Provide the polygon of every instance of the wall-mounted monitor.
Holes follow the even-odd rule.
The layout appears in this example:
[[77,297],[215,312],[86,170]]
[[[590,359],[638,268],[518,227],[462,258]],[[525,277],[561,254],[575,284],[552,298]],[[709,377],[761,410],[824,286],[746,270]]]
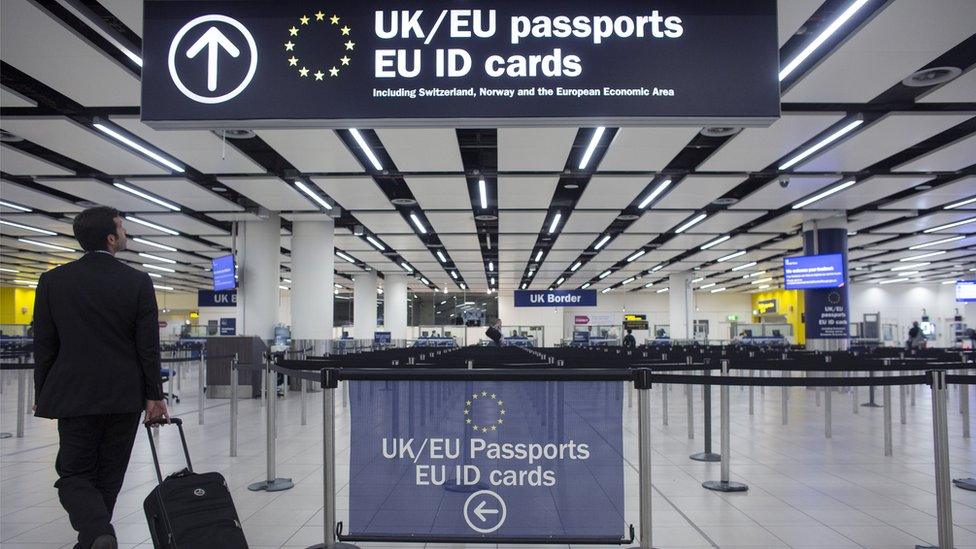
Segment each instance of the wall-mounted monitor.
[[955,294],[957,302],[976,302],[976,280],[968,280],[966,281],[957,281],[955,285]]
[[212,259],[213,291],[231,290],[236,288],[235,269],[234,255],[226,255]]
[[843,257],[840,253],[805,256],[786,257],[783,261],[784,268],[785,288],[789,290],[797,290],[835,288],[843,287],[845,283],[845,273]]

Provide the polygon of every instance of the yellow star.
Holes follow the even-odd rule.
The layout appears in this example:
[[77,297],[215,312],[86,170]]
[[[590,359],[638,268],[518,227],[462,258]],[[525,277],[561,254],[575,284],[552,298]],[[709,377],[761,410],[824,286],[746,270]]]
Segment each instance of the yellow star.
[[297,36],[299,31],[299,29],[293,26],[289,30],[290,35],[293,36]]
[[343,66],[344,65],[349,65],[350,60],[351,59],[346,56],[343,56],[340,60]]
[[309,73],[309,69],[303,66],[299,71],[300,75],[303,77],[307,77]]
[[284,44],[286,51],[293,51],[295,44],[290,41]]
[[315,17],[317,21],[324,21],[324,17],[325,15],[321,10],[313,15],[315,16]]
[[338,16],[334,15],[330,18],[331,24],[336,25],[338,24],[340,19]]
[[344,26],[340,29],[343,36],[344,35],[349,35],[349,34],[351,30],[348,26]]
[[355,43],[350,40],[351,41],[347,41],[345,44],[346,49],[350,51],[354,49]]
[[324,75],[324,73],[323,73],[319,70],[314,73],[315,80],[321,81],[323,79]]
[[306,25],[309,23],[310,19],[307,15],[303,15],[300,19],[300,21],[302,25]]
[[297,66],[299,59],[294,56],[293,56],[288,59],[289,65],[290,66]]
[[330,76],[334,77],[338,76],[339,70],[334,65],[333,67],[329,69]]

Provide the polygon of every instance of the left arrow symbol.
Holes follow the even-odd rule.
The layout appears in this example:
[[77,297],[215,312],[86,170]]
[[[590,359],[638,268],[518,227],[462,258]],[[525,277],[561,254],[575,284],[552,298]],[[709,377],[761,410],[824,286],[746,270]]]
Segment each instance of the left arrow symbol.
[[208,51],[207,83],[209,91],[215,91],[217,87],[218,68],[218,49],[222,48],[233,57],[239,57],[241,52],[226,36],[215,27],[212,26],[187,50],[186,54],[188,58],[194,58],[206,47]]

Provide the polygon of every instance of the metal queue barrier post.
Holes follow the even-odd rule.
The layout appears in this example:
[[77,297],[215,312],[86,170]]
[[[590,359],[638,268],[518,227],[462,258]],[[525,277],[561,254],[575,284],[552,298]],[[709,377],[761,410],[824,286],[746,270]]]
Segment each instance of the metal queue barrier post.
[[265,371],[266,387],[268,388],[266,416],[267,420],[266,434],[267,440],[267,480],[254,483],[248,486],[249,491],[263,491],[274,492],[287,490],[295,486],[291,478],[278,478],[275,471],[277,426],[276,425],[277,389],[276,382],[277,372],[271,368],[272,358],[265,356]]
[[[716,462],[721,461],[722,456],[712,452],[712,413],[711,390],[711,385],[706,383],[702,387],[704,403],[703,404],[703,428],[704,448],[703,452],[690,455],[689,458],[696,461],[707,462]],[[722,359],[723,367],[727,366],[727,359]],[[710,371],[702,370],[703,374],[707,375]]]
[[238,356],[236,352],[231,360],[230,369],[230,457],[237,457],[238,435],[238,382],[239,372],[237,367],[238,361]]
[[668,393],[670,389],[670,385],[666,384],[660,384],[661,389],[662,407],[662,419],[664,427],[669,425],[669,412],[668,397]]
[[[937,513],[938,549],[953,549],[953,526],[950,487],[949,454],[948,439],[948,411],[947,396],[948,390],[945,370],[932,370],[925,373],[931,389],[932,399],[932,411]],[[936,549],[929,546],[921,546],[917,545],[915,549]]]
[[[875,386],[871,385],[869,388],[869,401],[860,406],[867,407],[873,407],[871,408],[881,407],[881,405],[878,405],[875,400]],[[887,357],[882,360],[882,365],[886,367],[886,368],[890,366],[891,362]],[[875,377],[874,370],[870,370],[868,374],[871,378]]]
[[199,355],[198,380],[198,425],[204,425],[205,403],[205,389],[206,365],[204,355],[202,349]]
[[[693,385],[686,384],[685,389],[687,405],[687,427],[688,439],[693,440],[694,438],[694,420]],[[688,356],[686,358],[686,364],[690,366],[693,362],[692,357]]]
[[891,389],[890,385],[885,385],[883,389],[884,402],[883,406],[884,426],[884,456],[893,456],[892,441],[892,430]]
[[338,541],[335,528],[337,523],[336,504],[335,455],[335,391],[338,386],[338,371],[334,369],[322,369],[321,378],[323,420],[323,543],[311,546],[307,549],[359,549],[354,545]]
[[970,427],[970,404],[969,385],[964,384],[960,384],[960,404],[962,416],[962,426],[963,438],[971,438]]
[[24,428],[26,408],[26,372],[28,371],[22,368],[18,369],[17,388],[17,413],[16,438],[23,438],[24,434]]
[[[702,483],[703,487],[710,490],[724,492],[742,492],[748,490],[748,485],[730,480],[730,458],[731,454],[730,443],[730,403],[729,386],[724,384],[720,387],[721,441],[721,476],[719,481],[706,481]],[[728,360],[722,360],[722,377],[728,377]]]
[[635,371],[635,377],[633,385],[638,394],[638,440],[639,462],[638,466],[639,482],[639,511],[640,545],[631,549],[652,549],[652,502],[651,463],[652,450],[651,443],[651,409],[650,394],[651,386],[649,369],[643,368]]

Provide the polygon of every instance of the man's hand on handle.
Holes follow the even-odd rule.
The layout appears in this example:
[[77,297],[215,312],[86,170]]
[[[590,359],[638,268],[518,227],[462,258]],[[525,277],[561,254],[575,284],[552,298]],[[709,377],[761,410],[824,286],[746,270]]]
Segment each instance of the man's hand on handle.
[[159,421],[166,423],[168,423],[170,418],[165,400],[146,400],[144,423]]

